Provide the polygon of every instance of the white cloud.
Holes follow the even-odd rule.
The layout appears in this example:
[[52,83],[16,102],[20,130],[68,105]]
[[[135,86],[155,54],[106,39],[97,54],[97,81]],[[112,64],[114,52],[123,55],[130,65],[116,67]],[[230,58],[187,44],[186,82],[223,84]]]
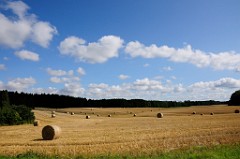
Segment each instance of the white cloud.
[[172,71],[173,70],[170,66],[167,66],[162,68],[164,71]]
[[52,83],[61,83],[62,82],[61,78],[57,77],[51,77],[50,80]]
[[2,88],[0,89],[6,89],[12,91],[25,91],[36,83],[36,80],[34,78],[30,77],[28,78],[18,78],[8,81],[8,83],[7,84],[3,84],[2,82],[1,86]]
[[118,78],[122,80],[128,79],[130,77],[127,75],[121,74],[121,76],[120,74]]
[[78,77],[71,76],[69,77],[51,77],[50,80],[52,83],[70,83],[78,81],[80,81],[80,78]]
[[171,76],[172,79],[175,80],[178,78],[175,76]]
[[50,77],[50,82],[55,83],[75,83],[81,80],[80,79],[80,78],[76,76],[74,76],[74,71],[72,70],[66,71],[58,69],[60,70],[54,70],[50,68],[47,68],[46,70],[49,75],[53,77]]
[[152,80],[148,78],[143,78],[145,79],[138,79],[135,81],[131,83],[124,83],[120,85],[109,85],[104,83],[96,84],[90,84],[88,88],[85,92],[86,96],[94,98],[122,98],[131,99],[135,98],[150,99],[161,99],[162,94],[168,93],[172,91],[175,87],[164,86],[161,82],[156,80]]
[[48,47],[49,43],[53,37],[53,35],[57,33],[57,32],[56,28],[47,22],[39,22],[35,24],[34,24],[32,28],[32,37],[33,43],[34,41],[37,45],[38,44],[43,47],[46,48]]
[[80,67],[77,69],[78,74],[81,76],[86,74],[84,69]]
[[146,67],[149,67],[151,65],[147,63],[142,66]]
[[69,95],[77,97],[80,97],[84,95],[85,89],[81,87],[82,86],[78,83],[65,83],[64,86],[65,87],[57,92],[60,94]]
[[32,89],[33,93],[42,94],[40,93],[53,94],[58,94],[59,90],[57,88],[49,87],[47,88],[36,88]]
[[29,8],[24,2],[20,1],[14,1],[12,2],[7,2],[3,8],[10,10],[13,12],[13,16],[6,17],[4,14],[0,13],[0,27],[1,25],[0,34],[0,45],[1,45],[12,48],[19,48],[23,46],[25,41],[29,40],[43,47],[47,47],[52,39],[53,35],[57,33],[57,32],[56,28],[47,22],[39,21],[36,16],[37,15],[31,14],[27,12]]
[[52,76],[64,76],[68,74],[67,71],[61,70],[54,70],[50,68],[47,68],[47,73]]
[[24,42],[28,39],[31,33],[31,25],[28,21],[24,20],[12,21],[0,13],[0,27],[1,25],[0,34],[0,45],[6,46],[12,48],[17,48],[22,47]]
[[214,100],[225,101],[230,99],[231,94],[240,88],[240,80],[238,79],[237,79],[226,77],[227,78],[222,78],[214,81],[210,81],[202,82],[204,81],[194,83],[186,87],[186,94],[189,94],[189,98],[192,100]]
[[146,46],[137,41],[133,42],[130,42],[126,45],[125,52],[131,56],[133,57],[137,57],[139,56],[145,58],[166,58],[170,60],[170,61],[177,62],[190,63],[198,67],[212,67],[213,69],[220,70],[235,70],[239,68],[240,66],[240,54],[233,52],[208,53],[206,53],[200,50],[193,50],[190,45],[188,45],[183,48],[176,49],[164,45],[159,47],[154,44],[149,46]]
[[11,9],[13,12],[14,13],[21,18],[25,18],[24,17],[26,13],[29,8],[30,7],[23,2],[21,1],[16,1],[14,2],[7,2],[7,6],[4,8],[9,9]]
[[88,86],[88,89],[85,90],[85,96],[91,98],[95,98],[99,99],[104,98],[122,98],[129,99],[138,98],[150,100],[174,100],[178,101],[191,100],[216,100],[223,101],[229,100],[231,93],[240,88],[240,80],[231,78],[222,78],[218,80],[214,81],[202,82],[197,82],[192,84],[188,86],[184,86],[183,84],[174,84],[171,82],[163,83],[158,80],[154,80],[147,78],[138,79],[131,83],[125,83],[118,85],[109,85],[104,83],[96,84],[93,83]]
[[78,60],[87,62],[92,63],[103,63],[107,61],[109,59],[114,57],[118,57],[118,50],[122,47],[123,41],[120,37],[115,36],[111,35],[107,35],[109,36],[104,36],[101,38],[96,42],[94,42],[86,44],[86,41],[80,38],[74,36],[70,36],[60,43],[59,49],[62,55],[68,55],[74,57]]
[[231,78],[227,77],[229,78],[222,78],[218,80],[214,81],[202,82],[198,82],[191,85],[190,84],[190,89],[210,89],[225,88],[229,89],[236,88],[234,89],[239,88],[240,88],[240,80],[234,79],[235,78]]
[[4,58],[2,59],[6,61],[10,59],[8,57],[4,57]]
[[5,70],[6,68],[4,64],[0,64],[0,70]]
[[[240,88],[240,80],[228,77],[219,79],[214,81],[198,82],[185,86],[182,84],[174,84],[171,82],[162,83],[161,81],[147,78],[139,79],[129,83],[124,83],[117,85],[111,85],[103,83],[98,84],[94,83],[89,84],[87,88],[82,87],[78,79],[64,77],[60,76],[52,78],[54,82],[63,84],[63,88],[59,89],[51,87],[47,88],[32,88],[31,90],[36,93],[54,93],[74,96],[79,97],[84,97],[97,99],[110,98],[117,98],[134,99],[139,98],[149,100],[174,100],[178,101],[191,100],[216,100],[223,101],[229,100],[232,93]],[[5,89],[13,91],[24,91],[30,88],[37,82],[31,77],[29,78],[18,78],[11,80],[5,84],[0,80],[0,89]]]
[[21,59],[23,60],[38,61],[39,61],[39,55],[36,53],[26,50],[23,50],[15,52],[15,55]]

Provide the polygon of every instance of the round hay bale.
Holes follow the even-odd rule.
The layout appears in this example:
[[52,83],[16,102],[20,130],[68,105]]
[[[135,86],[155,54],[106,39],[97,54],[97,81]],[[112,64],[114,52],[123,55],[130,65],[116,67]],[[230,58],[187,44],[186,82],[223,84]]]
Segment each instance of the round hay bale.
[[138,115],[135,114],[132,116],[136,117]]
[[212,113],[211,111],[210,115],[214,115],[213,111]]
[[237,109],[236,108],[235,113],[240,113],[239,109]]
[[53,125],[49,125],[45,126],[42,130],[42,138],[45,140],[51,140],[59,138],[61,133],[61,128],[59,126]]
[[158,113],[157,116],[157,118],[163,118],[163,113]]
[[111,117],[111,114],[108,114],[108,117]]
[[71,115],[74,115],[74,112],[71,112]]
[[195,110],[194,112],[193,110],[192,114],[196,114]]
[[57,116],[54,114],[53,113],[51,117],[54,118]]
[[40,121],[36,120],[35,120],[33,124],[35,126],[40,126]]
[[202,112],[200,115],[204,115]]
[[97,118],[98,117],[101,115],[97,114]]
[[87,114],[86,119],[90,119],[90,115],[89,117]]

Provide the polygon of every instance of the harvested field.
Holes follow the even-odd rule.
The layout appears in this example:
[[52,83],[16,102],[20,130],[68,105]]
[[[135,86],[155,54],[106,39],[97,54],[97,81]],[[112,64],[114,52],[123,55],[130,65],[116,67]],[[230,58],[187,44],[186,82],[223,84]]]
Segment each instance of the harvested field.
[[[195,146],[205,146],[223,144],[240,143],[240,115],[233,112],[240,107],[228,106],[202,106],[198,107],[170,108],[83,108],[51,109],[39,109],[34,110],[37,120],[41,122],[41,126],[35,127],[31,124],[27,125],[9,126],[0,126],[0,155],[15,155],[29,151],[50,155],[71,156],[87,156],[106,155],[110,154],[114,155],[119,154],[136,155],[149,155],[167,151]],[[62,130],[60,138],[50,141],[42,140],[41,132],[43,127],[50,124],[59,126]],[[158,112],[164,113],[164,118],[160,119],[156,117]],[[57,118],[51,118],[51,111],[55,111]],[[86,120],[86,114],[91,114],[91,120]],[[129,112],[137,113],[136,118]],[[75,115],[68,114],[65,112],[74,112]],[[108,118],[108,114],[112,114],[112,118]],[[94,111],[97,116],[91,113]],[[196,110],[196,114],[191,113]],[[210,115],[213,111],[214,115]],[[200,114],[204,114],[202,117]]]

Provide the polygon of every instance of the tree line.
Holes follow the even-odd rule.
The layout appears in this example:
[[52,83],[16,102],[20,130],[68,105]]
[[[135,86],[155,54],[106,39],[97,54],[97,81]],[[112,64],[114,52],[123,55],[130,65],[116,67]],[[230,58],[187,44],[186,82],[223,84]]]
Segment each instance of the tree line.
[[11,105],[10,103],[10,99],[7,91],[1,91],[0,98],[0,125],[15,125],[29,123],[33,123],[33,122],[35,118],[34,113],[33,113],[31,108],[24,105]]
[[[180,107],[195,106],[210,105],[225,104],[228,102],[223,102],[211,100],[205,101],[160,101],[154,100],[132,99],[88,99],[79,97],[75,97],[63,95],[53,94],[37,94],[20,92],[8,92],[9,99],[10,105],[24,105],[30,108],[40,107],[49,108],[58,108],[79,107],[133,107]],[[6,91],[0,91],[0,94],[1,94]],[[0,95],[0,97],[2,97],[2,95]]]

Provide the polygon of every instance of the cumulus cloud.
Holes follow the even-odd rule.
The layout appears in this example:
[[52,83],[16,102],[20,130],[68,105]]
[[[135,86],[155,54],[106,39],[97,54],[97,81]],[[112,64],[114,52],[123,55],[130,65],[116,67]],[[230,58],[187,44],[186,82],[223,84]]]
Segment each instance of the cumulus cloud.
[[15,55],[21,59],[23,60],[38,61],[39,61],[39,55],[36,53],[26,50],[23,50],[15,52]]
[[173,70],[172,67],[168,66],[161,68],[165,71],[172,71]]
[[0,70],[5,70],[6,68],[4,64],[0,64]]
[[59,90],[57,88],[49,87],[47,88],[36,88],[32,89],[33,93],[42,94],[40,93],[51,94],[58,94]]
[[21,1],[14,1],[16,2],[12,1],[14,2],[7,2],[7,5],[4,7],[7,9],[11,9],[13,12],[14,13],[22,19],[22,17],[23,19],[26,13],[29,8],[30,7],[23,2]]
[[25,91],[36,83],[36,80],[34,78],[30,77],[26,78],[18,78],[8,81],[7,84],[5,84],[2,82],[0,82],[1,83],[0,85],[0,89],[4,89],[12,91]]
[[[190,100],[216,100],[223,101],[229,100],[231,93],[232,93],[240,88],[240,80],[228,77],[219,79],[214,81],[197,82],[189,85],[177,84],[170,82],[165,83],[161,81],[147,78],[137,79],[135,81],[127,83],[123,83],[118,85],[111,85],[104,83],[90,83],[87,88],[82,87],[78,78],[69,78],[61,76],[56,77],[52,78],[54,82],[63,84],[63,88],[59,89],[51,87],[47,88],[32,88],[31,90],[36,93],[54,93],[74,96],[79,97],[84,97],[97,99],[110,98],[121,98],[130,99],[139,98],[149,100],[175,100],[179,101]],[[5,84],[0,80],[0,89],[5,89],[13,91],[22,91],[29,90],[36,82],[34,78],[31,77],[27,78],[17,78],[9,81]]]
[[33,42],[34,42],[45,48],[48,47],[49,43],[53,37],[53,35],[57,33],[57,32],[56,28],[49,23],[47,22],[37,22],[39,23],[35,23],[32,27],[32,38],[31,38]]
[[186,92],[183,93],[188,95],[191,100],[214,100],[225,101],[230,99],[231,94],[240,88],[240,80],[228,77],[224,78],[223,78],[213,81],[202,81],[194,83],[186,87]]
[[146,67],[149,67],[151,65],[147,63],[142,66]]
[[49,23],[48,22],[40,21],[38,20],[36,15],[28,13],[29,6],[24,3],[25,2],[19,1],[10,1],[12,2],[8,2],[1,8],[5,8],[7,10],[11,10],[13,14],[14,15],[8,17],[1,13],[0,14],[0,27],[1,25],[0,34],[0,45],[1,45],[12,48],[18,48],[23,46],[25,41],[29,40],[41,46],[46,48],[49,44],[53,37],[57,32],[56,28]]
[[59,94],[69,95],[77,97],[82,97],[80,96],[84,95],[85,89],[83,88],[82,87],[79,83],[65,83],[64,86],[64,88],[60,90],[59,89]]
[[51,76],[50,78],[50,82],[55,83],[75,83],[81,80],[80,79],[80,78],[76,76],[74,76],[74,71],[72,70],[66,71],[58,69],[59,70],[55,70],[51,68],[47,68],[46,70],[49,75]]
[[[47,68],[46,70],[49,75],[51,76],[50,78],[50,82],[57,84],[62,84],[63,86],[63,88],[61,89],[52,89],[54,88],[47,90],[50,92],[66,95],[76,96],[80,97],[84,95],[83,94],[85,90],[81,85],[80,82],[80,77],[74,75],[74,71],[72,70],[67,71],[59,69],[57,70],[55,70],[51,68]],[[83,69],[79,67],[77,70],[78,74],[83,75],[83,73],[85,73]],[[45,90],[43,89],[39,89],[39,91]]]
[[136,79],[136,80],[130,83],[125,83],[118,85],[110,85],[103,83],[97,84],[91,83],[85,91],[85,95],[90,98],[99,98],[97,99],[106,98],[124,98],[129,99],[138,98],[150,100],[175,100],[179,101],[190,100],[216,100],[223,101],[229,100],[231,93],[240,88],[240,79],[229,78],[222,78],[218,80],[214,81],[201,82],[197,82],[190,85],[186,86],[180,83],[178,84],[174,84],[171,82],[162,83],[161,81],[147,78],[140,79]]
[[47,68],[46,70],[49,75],[54,76],[62,76],[69,75],[69,76],[73,75],[73,70],[66,71],[58,69],[59,70],[55,70],[51,68]]
[[78,74],[81,76],[86,74],[84,69],[80,67],[77,69]]
[[73,82],[80,81],[80,79],[81,78],[72,76],[70,77],[51,77],[50,80],[51,82],[56,83],[72,83]]
[[125,52],[131,56],[132,57],[154,58],[166,58],[174,62],[190,63],[198,67],[212,67],[213,69],[220,70],[237,70],[240,66],[240,54],[234,52],[230,52],[210,53],[212,52],[207,53],[203,51],[199,50],[194,50],[190,45],[184,46],[186,47],[176,49],[176,48],[166,46],[166,45],[157,47],[159,46],[153,44],[149,46],[145,46],[145,45],[137,41],[133,42],[130,42],[126,45]]
[[104,36],[101,38],[96,42],[94,42],[86,44],[86,41],[80,38],[73,36],[71,36],[67,38],[60,43],[59,50],[61,54],[66,55],[72,56],[78,60],[83,61],[90,63],[103,63],[107,61],[109,59],[114,57],[118,57],[118,50],[122,47],[123,41],[120,37],[115,36],[111,35],[107,35],[109,36]]
[[4,60],[6,61],[10,59],[7,57],[3,57],[3,61]]
[[233,88],[240,88],[240,80],[234,79],[235,78],[231,78],[227,77],[229,78],[222,78],[218,80],[214,81],[202,82],[198,82],[193,84],[189,86],[192,89],[209,89],[226,88],[230,89]]
[[85,92],[86,95],[90,97],[97,98],[122,98],[131,99],[135,98],[150,99],[161,99],[163,94],[173,91],[174,87],[175,86],[164,86],[161,82],[156,80],[152,80],[148,78],[144,78],[142,79],[138,79],[131,83],[125,83],[118,85],[109,85],[104,83],[96,84],[90,84]]
[[122,80],[128,79],[130,77],[127,75],[121,74],[121,76],[120,74],[118,78]]

